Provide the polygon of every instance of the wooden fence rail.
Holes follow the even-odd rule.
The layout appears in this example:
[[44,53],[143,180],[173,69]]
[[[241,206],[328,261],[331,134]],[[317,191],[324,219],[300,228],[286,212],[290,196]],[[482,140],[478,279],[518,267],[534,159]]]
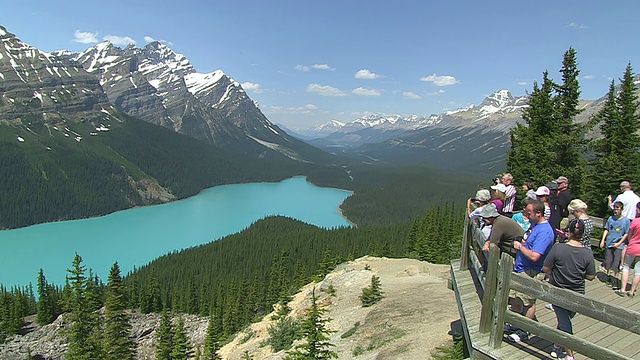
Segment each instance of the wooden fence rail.
[[[484,242],[484,238],[476,223],[467,218],[459,263],[452,262],[452,276],[455,271],[469,271],[477,284],[477,293],[480,298],[481,307],[477,330],[479,335],[475,337],[465,333],[468,349],[473,358],[488,359],[499,358],[497,350],[506,345],[502,344],[504,323],[507,322],[546,340],[565,346],[593,359],[632,359],[626,356],[594,343],[556,329],[507,310],[508,296],[511,289],[564,308],[633,333],[640,334],[640,313],[571,291],[555,287],[546,282],[513,272],[513,258],[507,254],[500,255],[500,249],[492,244],[485,264],[486,274],[479,259],[483,257],[480,245]],[[468,295],[455,293],[462,319],[465,305],[461,304]],[[464,321],[467,332],[473,325],[468,319],[474,318],[467,313]],[[602,223],[602,219],[594,221],[597,225]],[[478,344],[472,344],[475,339]]]

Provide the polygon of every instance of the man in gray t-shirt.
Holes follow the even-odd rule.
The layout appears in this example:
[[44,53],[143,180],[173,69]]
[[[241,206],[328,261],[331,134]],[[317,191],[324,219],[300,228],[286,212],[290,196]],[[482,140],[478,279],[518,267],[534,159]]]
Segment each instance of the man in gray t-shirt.
[[522,241],[524,230],[516,221],[506,216],[498,214],[494,204],[489,204],[484,206],[481,215],[487,225],[492,225],[491,232],[483,247],[483,251],[489,251],[490,242],[496,244],[500,249],[502,253],[506,253],[515,258],[516,251],[513,247],[513,240]]

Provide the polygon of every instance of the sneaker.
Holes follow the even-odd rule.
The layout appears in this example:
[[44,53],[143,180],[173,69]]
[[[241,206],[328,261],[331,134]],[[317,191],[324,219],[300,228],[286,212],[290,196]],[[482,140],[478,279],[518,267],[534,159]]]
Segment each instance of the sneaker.
[[599,271],[604,272],[606,272],[606,270],[601,264],[599,267]]
[[521,329],[509,323],[505,323],[503,332],[509,334],[513,333]]
[[545,305],[545,307],[546,309],[553,310],[553,306],[552,304],[549,304]]
[[632,298],[636,295],[635,294],[629,291],[627,291],[626,294],[628,297]]
[[551,358],[566,359],[566,355],[564,352],[564,348],[555,344],[553,345],[553,349],[550,353]]
[[528,332],[521,330],[517,330],[517,331],[513,333],[508,336],[508,340],[515,343],[528,339],[530,334]]
[[622,297],[626,295],[625,292],[624,292],[619,289],[615,289],[614,291],[617,295]]

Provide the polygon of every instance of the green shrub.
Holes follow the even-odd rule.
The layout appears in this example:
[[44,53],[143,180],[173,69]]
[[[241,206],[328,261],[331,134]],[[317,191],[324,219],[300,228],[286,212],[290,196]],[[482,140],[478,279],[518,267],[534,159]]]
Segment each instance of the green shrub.
[[271,346],[274,352],[290,349],[294,341],[300,339],[299,330],[300,332],[300,322],[292,318],[289,317],[280,319],[275,325],[270,326],[268,329],[269,338],[265,340],[266,345]]
[[342,340],[351,336],[356,332],[360,325],[360,322],[356,322],[353,327],[346,332],[341,335]]

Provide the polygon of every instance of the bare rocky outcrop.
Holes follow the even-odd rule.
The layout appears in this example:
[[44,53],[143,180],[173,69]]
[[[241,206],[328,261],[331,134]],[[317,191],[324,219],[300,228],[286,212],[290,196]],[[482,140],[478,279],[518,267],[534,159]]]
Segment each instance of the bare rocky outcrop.
[[[327,324],[333,332],[330,339],[340,359],[370,360],[375,359],[429,359],[432,351],[439,346],[451,345],[450,323],[459,318],[453,292],[446,287],[449,277],[449,267],[445,265],[436,265],[412,259],[396,259],[365,257],[341,264],[320,282],[308,284],[297,293],[289,304],[292,311],[290,316],[303,317],[310,304],[311,291],[315,288],[319,306],[327,310],[324,316],[333,319]],[[63,359],[67,347],[61,330],[69,325],[64,314],[51,324],[42,327],[35,325],[33,316],[28,319],[27,334],[15,336],[0,347],[0,359],[12,360],[25,359],[28,352],[38,359]],[[273,353],[270,347],[263,345],[268,335],[267,329],[274,324],[269,313],[262,321],[251,325],[239,333],[220,350],[223,359],[241,359],[245,351],[256,359],[272,360],[285,358],[284,351]],[[132,313],[132,335],[138,345],[137,351],[138,359],[155,359],[155,330],[160,322],[160,314]],[[194,346],[202,346],[206,332],[208,318],[176,314],[173,318],[174,324],[180,315],[184,320],[188,336]],[[371,307],[363,308],[359,299],[363,288],[369,286],[372,274],[380,277],[384,299]],[[328,294],[329,285],[335,289],[335,295]]]

